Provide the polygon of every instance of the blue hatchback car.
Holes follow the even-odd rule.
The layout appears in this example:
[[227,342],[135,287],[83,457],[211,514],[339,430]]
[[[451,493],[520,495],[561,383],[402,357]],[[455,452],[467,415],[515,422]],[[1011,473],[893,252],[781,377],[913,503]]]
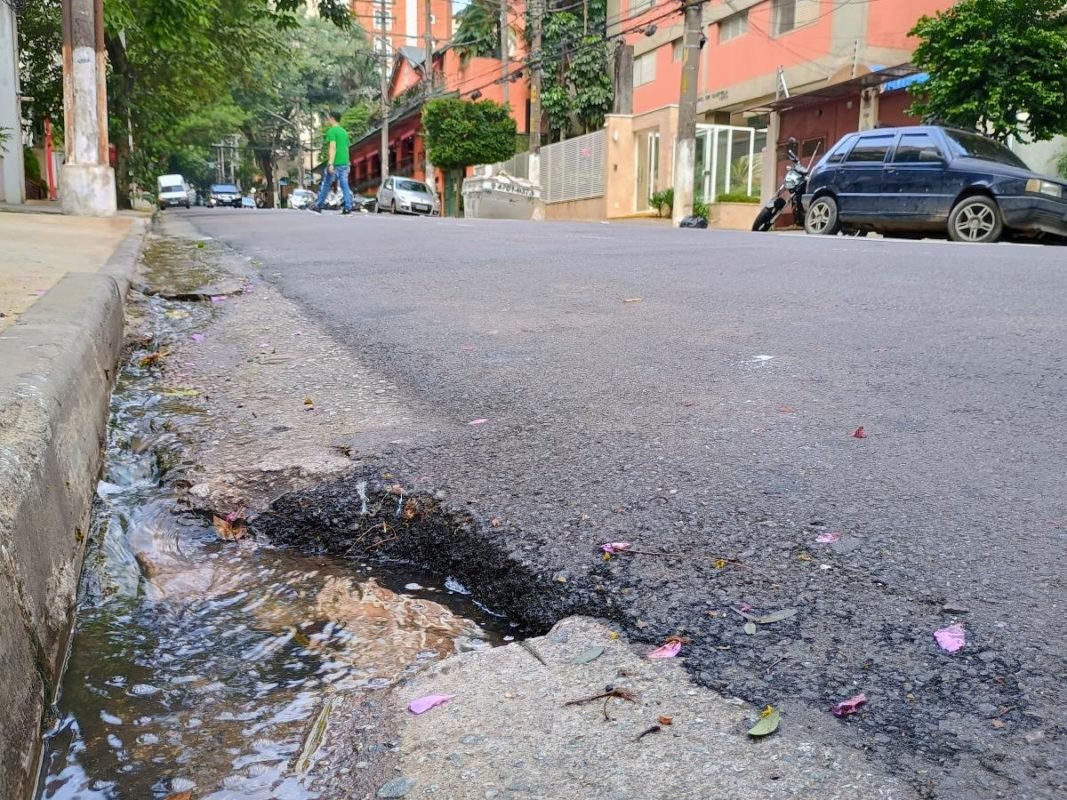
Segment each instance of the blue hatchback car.
[[954,241],[980,243],[995,242],[1008,231],[1033,236],[1067,237],[1067,182],[1032,172],[1009,148],[975,133],[933,125],[869,130],[846,135],[823,157],[811,173],[804,199],[806,233],[832,235],[841,232],[871,231],[907,236],[920,236],[946,232]]

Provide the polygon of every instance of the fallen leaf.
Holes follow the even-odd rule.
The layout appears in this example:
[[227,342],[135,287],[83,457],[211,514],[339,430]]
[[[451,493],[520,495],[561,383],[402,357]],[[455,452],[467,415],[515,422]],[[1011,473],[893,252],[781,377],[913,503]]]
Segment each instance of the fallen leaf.
[[827,532],[821,534],[816,537],[815,542],[823,544],[829,544],[837,542],[841,539],[841,534],[838,532]]
[[831,709],[833,714],[839,718],[843,718],[858,713],[859,709],[868,702],[864,692],[853,697],[837,704]]
[[215,515],[213,518],[213,524],[219,538],[226,541],[236,541],[244,538],[247,534],[247,528],[242,520],[238,520],[230,521]]
[[669,716],[664,715],[660,715],[657,720],[660,725],[666,726],[670,726],[673,722],[673,718]]
[[310,410],[309,411],[314,409],[314,402],[311,397],[307,397],[303,400],[303,404],[306,410]]
[[670,641],[662,646],[650,652],[647,657],[650,659],[667,659],[676,657],[681,650],[682,644],[680,641]]
[[580,665],[589,663],[600,657],[605,651],[605,646],[593,646],[586,650],[574,660],[575,664]]
[[637,297],[632,298],[627,298],[623,300],[624,304],[633,304],[642,302],[644,298]]
[[961,649],[965,645],[966,641],[965,632],[962,624],[958,623],[951,626],[935,631],[934,636],[939,646],[944,650],[948,652],[955,652]]
[[757,738],[764,737],[773,733],[778,729],[781,719],[780,712],[771,706],[767,706],[761,714],[759,720],[753,727],[748,730],[748,735]]
[[759,624],[771,624],[789,619],[798,613],[797,609],[793,608],[791,609],[785,609],[771,613],[767,615],[758,618],[754,621]]
[[201,333],[192,333],[189,338],[196,343],[201,343],[205,341],[205,335]]
[[754,635],[757,631],[757,626],[755,622],[749,621],[744,624],[743,629],[744,633],[750,635]]
[[804,562],[809,562],[812,560],[810,554],[804,552],[797,555],[797,560]]
[[728,563],[725,559],[720,558],[713,561],[713,567],[716,569],[722,569],[726,567]]
[[782,405],[777,408],[777,412],[785,414],[790,414],[795,413],[795,409],[791,406],[787,405]]
[[481,425],[485,424],[489,422],[489,420],[484,418],[479,418],[469,422],[468,425],[473,426]]
[[201,393],[195,389],[180,389],[171,389],[163,392],[164,396],[175,398],[191,398],[198,397]]
[[416,699],[410,702],[407,709],[412,713],[417,715],[421,714],[447,702],[455,697],[454,695],[439,694],[435,694]]
[[607,554],[617,554],[631,549],[633,545],[628,542],[610,542],[601,545],[601,550]]
[[169,355],[169,350],[165,349],[160,350],[143,356],[139,361],[139,365],[143,368],[156,363]]
[[192,800],[192,789],[183,791],[171,794],[166,797],[165,800]]
[[493,517],[490,521],[490,526],[494,528],[500,527],[503,524],[501,519],[498,517]]
[[609,639],[613,641],[619,639],[620,635],[618,632],[612,631],[609,634]]
[[852,433],[852,437],[859,439],[867,438],[867,434],[864,427],[860,426]]
[[991,723],[993,727],[997,729],[1001,729],[1005,727],[1005,721],[998,719],[994,719]]

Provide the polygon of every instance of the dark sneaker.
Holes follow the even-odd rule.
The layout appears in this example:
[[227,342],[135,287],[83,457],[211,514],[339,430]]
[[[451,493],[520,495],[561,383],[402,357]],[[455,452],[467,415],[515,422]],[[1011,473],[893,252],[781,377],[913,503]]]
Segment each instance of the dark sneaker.
[[343,209],[342,211],[342,215],[351,215],[352,213],[353,212],[349,209]]
[[322,213],[322,209],[315,205],[307,205],[307,210],[313,213],[320,214]]

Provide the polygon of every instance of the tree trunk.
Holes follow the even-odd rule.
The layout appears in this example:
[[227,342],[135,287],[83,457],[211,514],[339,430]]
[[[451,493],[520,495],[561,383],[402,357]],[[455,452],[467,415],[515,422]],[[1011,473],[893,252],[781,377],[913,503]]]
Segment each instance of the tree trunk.
[[115,178],[116,182],[117,205],[119,209],[131,209],[131,197],[130,142],[131,138],[130,123],[130,99],[132,95],[134,80],[130,73],[125,49],[118,37],[105,34],[105,43],[111,67],[109,94],[110,103],[109,138],[116,150]]
[[265,184],[264,193],[264,208],[274,208],[274,145],[273,138],[269,146],[260,144],[255,132],[250,125],[246,125],[242,129],[253,153],[253,158],[263,175]]

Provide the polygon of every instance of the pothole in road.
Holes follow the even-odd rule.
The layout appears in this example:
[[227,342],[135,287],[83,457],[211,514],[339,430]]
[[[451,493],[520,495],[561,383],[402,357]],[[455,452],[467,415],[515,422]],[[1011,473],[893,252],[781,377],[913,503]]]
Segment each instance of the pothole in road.
[[[165,797],[191,789],[197,798],[310,797],[322,727],[315,724],[341,695],[379,693],[435,660],[460,652],[489,648],[520,633],[492,603],[477,603],[466,586],[470,570],[427,571],[411,564],[441,565],[441,559],[423,559],[417,549],[398,550],[367,532],[365,550],[323,547],[307,514],[272,513],[261,527],[272,534],[225,541],[207,520],[182,510],[179,487],[192,464],[188,433],[204,415],[195,392],[169,387],[160,368],[167,342],[205,325],[213,311],[210,303],[175,303],[156,293],[141,305],[151,329],[132,347],[113,399],[107,454],[82,581],[78,618],[62,690],[46,742],[40,798]],[[429,497],[402,497],[370,487],[364,525],[394,534],[402,525],[423,533],[410,539],[427,545],[439,531],[456,529]],[[451,551],[457,565],[470,554]],[[363,728],[382,723],[371,715]]]

